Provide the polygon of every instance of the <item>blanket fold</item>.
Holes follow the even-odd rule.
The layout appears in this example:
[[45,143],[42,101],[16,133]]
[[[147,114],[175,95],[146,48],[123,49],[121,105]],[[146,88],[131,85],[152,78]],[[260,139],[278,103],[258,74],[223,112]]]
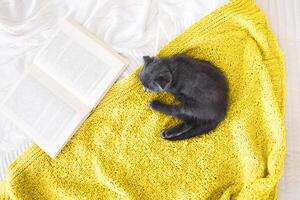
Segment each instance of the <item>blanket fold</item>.
[[178,120],[149,109],[148,102],[154,98],[170,103],[176,102],[174,98],[167,94],[154,94],[143,91],[138,79],[139,69],[128,77],[117,82],[110,90],[92,114],[83,124],[56,159],[53,160],[34,144],[11,165],[0,187],[0,199],[65,199],[134,199],[138,200],[211,199],[244,199],[249,200],[276,199],[278,182],[282,172],[286,148],[284,122],[284,89],[285,73],[282,53],[264,15],[252,0],[233,0],[216,10],[193,25],[160,50],[157,56],[168,56],[178,54],[184,54],[191,57],[210,61],[223,70],[229,82],[229,109],[225,119],[213,132],[187,140],[174,142],[161,139],[159,135],[160,130],[176,125]]

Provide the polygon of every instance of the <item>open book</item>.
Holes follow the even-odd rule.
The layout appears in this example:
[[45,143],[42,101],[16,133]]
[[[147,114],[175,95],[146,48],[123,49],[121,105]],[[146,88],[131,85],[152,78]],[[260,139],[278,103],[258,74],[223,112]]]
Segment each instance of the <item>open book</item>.
[[1,104],[1,111],[26,133],[31,137],[34,142],[53,158],[54,158],[78,128],[116,80],[127,65],[127,61],[76,23],[69,20],[64,20],[61,24],[59,30],[47,45],[39,52],[34,61],[8,96]]

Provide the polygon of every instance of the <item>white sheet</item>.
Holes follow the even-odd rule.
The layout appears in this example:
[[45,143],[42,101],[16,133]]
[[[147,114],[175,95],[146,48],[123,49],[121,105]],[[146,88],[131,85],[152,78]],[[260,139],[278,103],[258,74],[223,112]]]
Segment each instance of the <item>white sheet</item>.
[[[92,0],[81,1],[77,0],[0,0],[0,100],[3,98],[31,61],[33,57],[56,28],[57,21],[65,15],[69,14],[110,45],[129,59],[130,65],[123,76],[129,75],[140,63],[142,55],[152,55],[168,41],[195,21],[229,0],[117,0],[104,0],[100,1]],[[287,98],[286,117],[287,139],[288,149],[284,176],[281,181],[279,189],[279,199],[292,200],[300,199],[300,175],[300,159],[297,155],[300,151],[300,122],[300,66],[300,2],[296,0],[285,1],[281,0],[257,0],[266,13],[284,51],[286,59],[287,77]],[[13,160],[31,143],[29,139],[0,115],[0,181],[8,164]]]

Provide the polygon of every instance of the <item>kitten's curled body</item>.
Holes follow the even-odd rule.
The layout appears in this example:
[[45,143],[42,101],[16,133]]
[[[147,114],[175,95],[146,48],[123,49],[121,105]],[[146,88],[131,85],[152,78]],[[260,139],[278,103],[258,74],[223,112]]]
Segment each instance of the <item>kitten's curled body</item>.
[[182,123],[176,126],[161,132],[161,137],[170,140],[181,140],[200,135],[216,128],[219,123],[223,120],[226,114],[227,106],[227,98],[228,88],[226,79],[222,71],[208,62],[190,58],[183,55],[176,55],[176,56],[161,58],[144,56],[144,66],[140,73],[140,80],[145,89],[155,92],[167,91],[174,95],[181,103],[178,105],[170,105],[164,104],[158,101],[154,100],[149,103],[150,107],[155,110],[181,119]]

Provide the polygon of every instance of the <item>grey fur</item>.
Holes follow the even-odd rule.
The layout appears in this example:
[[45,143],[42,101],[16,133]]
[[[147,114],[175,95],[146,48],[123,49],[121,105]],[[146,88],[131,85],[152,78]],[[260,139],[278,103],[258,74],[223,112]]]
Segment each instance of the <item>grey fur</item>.
[[180,105],[167,105],[155,100],[149,102],[149,106],[154,110],[158,111],[171,116],[178,117],[183,122],[175,127],[161,131],[161,137],[170,140],[178,140],[190,138],[207,132],[216,128],[220,122],[224,119],[227,109],[227,98],[228,88],[226,79],[222,71],[208,62],[190,58],[183,55],[177,55],[175,56],[162,58],[145,56],[143,57],[144,61],[144,65],[139,76],[141,82],[145,89],[154,92],[159,92],[166,91],[174,95],[181,103]]

